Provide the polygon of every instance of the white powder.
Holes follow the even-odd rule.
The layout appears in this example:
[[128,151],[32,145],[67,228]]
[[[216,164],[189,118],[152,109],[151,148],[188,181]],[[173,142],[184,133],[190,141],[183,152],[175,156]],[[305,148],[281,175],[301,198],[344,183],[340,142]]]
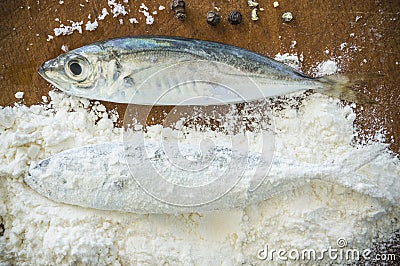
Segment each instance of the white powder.
[[20,99],[22,99],[24,96],[24,92],[18,91],[20,92],[16,92],[15,94],[15,98]]
[[98,17],[99,20],[104,20],[107,15],[109,14],[106,8],[104,8],[103,7],[102,12]]
[[317,76],[330,75],[336,73],[339,69],[336,62],[332,60],[328,60],[321,63],[317,66],[318,71]]
[[69,35],[73,34],[74,31],[78,31],[81,35],[82,33],[82,27],[83,21],[76,22],[72,21],[70,21],[71,25],[68,25],[60,24],[60,27],[56,28],[53,29],[55,36],[65,35]]
[[92,31],[93,31],[98,27],[98,23],[96,19],[94,22],[88,21],[85,25],[85,30]]
[[147,15],[146,18],[146,24],[148,25],[152,25],[154,22],[154,17],[150,15]]
[[[50,92],[51,103],[45,105],[5,107],[0,109],[0,219],[6,228],[0,240],[0,263],[13,264],[97,264],[130,265],[179,264],[205,265],[260,264],[256,253],[267,244],[270,249],[311,248],[319,250],[330,247],[337,248],[336,240],[341,237],[346,239],[351,247],[372,248],[372,238],[377,237],[384,239],[400,226],[394,218],[399,215],[400,185],[398,181],[400,174],[400,161],[385,150],[386,144],[372,141],[368,145],[358,146],[353,143],[355,114],[350,106],[343,106],[337,101],[318,94],[309,95],[298,109],[291,107],[293,100],[284,101],[282,110],[274,110],[276,133],[276,155],[279,159],[273,166],[270,172],[272,178],[284,180],[282,184],[289,184],[287,192],[282,192],[243,209],[174,215],[139,215],[127,213],[94,210],[53,202],[37,194],[24,184],[22,180],[31,162],[40,160],[66,149],[120,139],[121,129],[112,127],[116,117],[105,112],[105,107],[96,102],[88,111],[88,100]],[[327,171],[325,164],[337,163],[343,168],[337,173]],[[295,190],[290,190],[290,184],[297,178],[306,184]],[[280,187],[269,186],[267,182],[262,189],[281,191]],[[288,169],[279,166],[291,161],[293,165]],[[158,133],[156,126],[148,128],[149,132]],[[321,175],[320,180],[309,181],[316,175]]]
[[131,24],[136,24],[140,22],[135,18],[130,18],[129,20]]
[[150,13],[148,10],[148,7],[143,3],[142,3],[139,9],[139,12],[144,14],[143,15],[146,17],[146,24],[149,25],[153,24],[154,22],[154,18]]
[[148,10],[148,7],[142,2],[139,8],[145,10],[149,11]]
[[69,51],[69,47],[66,45],[64,43],[61,47],[61,50],[64,52],[68,52]]
[[[115,19],[117,19],[120,25],[123,25],[124,20],[120,17],[127,15],[131,10],[124,5],[130,2],[126,0],[121,1],[111,0],[106,0],[107,4],[109,8],[109,10],[106,8],[102,8],[101,12],[98,16],[94,21],[90,21],[92,14],[88,14],[89,21],[86,22],[84,29],[87,31],[92,31],[96,30],[99,26],[99,21],[103,20],[111,13]],[[71,20],[67,20],[72,24],[70,25],[66,25],[62,23],[58,17],[54,20],[60,22],[60,26],[52,29],[55,35],[55,36],[66,35],[71,35],[76,31],[82,34],[82,29],[83,21],[75,22]],[[139,8],[139,12],[144,14],[145,18],[145,23],[148,25],[152,25],[155,20],[154,15],[158,14],[157,10],[150,12],[148,7],[142,2]],[[130,23],[139,23],[139,21],[135,18],[129,19]],[[55,38],[51,35],[48,35],[47,42]],[[165,6],[161,5],[158,8],[160,11],[165,9]],[[64,2],[60,0],[60,4],[63,4]],[[85,5],[80,4],[81,8]]]
[[345,42],[340,44],[340,48],[338,49],[342,50],[347,47],[347,43]]
[[129,13],[126,10],[125,6],[124,6],[120,3],[118,3],[114,0],[108,0],[108,5],[111,9],[111,11],[113,15],[113,17],[117,17],[121,15],[124,16]]
[[279,53],[275,55],[275,60],[279,61],[288,65],[298,70],[302,69],[301,68],[301,64],[303,55],[300,55],[300,57],[297,56],[297,54],[290,54],[288,53],[282,54]]

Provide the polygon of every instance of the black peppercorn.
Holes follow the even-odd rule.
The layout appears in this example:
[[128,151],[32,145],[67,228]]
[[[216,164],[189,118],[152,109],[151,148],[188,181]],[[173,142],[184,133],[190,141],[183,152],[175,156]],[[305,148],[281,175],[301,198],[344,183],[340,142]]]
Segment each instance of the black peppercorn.
[[185,4],[184,0],[172,0],[171,5],[171,9],[176,12],[176,11],[181,10],[185,11]]
[[182,21],[186,19],[186,13],[181,12],[177,12],[179,13],[176,13],[176,18]]
[[215,11],[209,11],[207,14],[207,20],[208,24],[212,25],[213,26],[214,26],[220,23],[221,17],[219,13]]
[[172,0],[171,4],[171,8],[175,13],[177,18],[182,21],[186,19],[186,15],[185,4],[184,0]]
[[241,23],[242,21],[242,16],[240,12],[236,10],[234,11],[233,11],[229,14],[228,19],[229,23],[233,25],[237,25]]

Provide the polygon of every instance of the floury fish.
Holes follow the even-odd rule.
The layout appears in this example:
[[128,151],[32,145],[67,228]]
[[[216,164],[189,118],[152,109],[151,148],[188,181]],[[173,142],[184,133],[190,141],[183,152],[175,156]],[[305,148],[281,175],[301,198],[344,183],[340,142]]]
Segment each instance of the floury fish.
[[294,69],[265,56],[234,46],[206,41],[173,37],[125,37],[95,43],[70,51],[44,63],[39,70],[40,75],[56,87],[68,94],[92,99],[123,103],[151,105],[203,105],[236,103],[283,95],[299,91],[311,89],[327,95],[352,102],[365,103],[374,103],[367,96],[352,90],[352,86],[357,83],[359,78],[364,79],[369,77],[365,75],[335,75],[318,78],[312,78]]
[[[385,147],[377,146],[373,151],[362,148],[355,150],[334,163],[329,161],[318,164],[294,161],[283,157],[275,157],[270,173],[270,161],[265,155],[255,152],[246,152],[226,146],[211,147],[197,160],[189,160],[176,149],[176,143],[168,141],[163,142],[149,141],[144,145],[115,142],[110,142],[75,148],[58,153],[31,166],[24,180],[33,190],[54,201],[89,208],[147,214],[152,213],[179,213],[200,212],[238,208],[242,208],[286,192],[295,190],[315,180],[326,182],[349,188],[362,194],[375,198],[377,202],[388,201],[383,204],[398,204],[398,199],[392,196],[396,193],[397,186],[377,189],[381,185],[368,175],[369,171],[360,170],[367,164],[375,160]],[[185,146],[185,152],[196,155],[197,145],[191,144]],[[285,177],[280,175],[283,170]],[[357,158],[356,164],[352,158]]]

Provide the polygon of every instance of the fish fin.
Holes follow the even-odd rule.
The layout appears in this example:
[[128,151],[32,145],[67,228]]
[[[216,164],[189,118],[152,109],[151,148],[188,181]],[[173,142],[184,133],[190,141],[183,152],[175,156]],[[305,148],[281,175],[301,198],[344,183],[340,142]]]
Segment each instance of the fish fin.
[[357,85],[364,85],[367,81],[383,77],[383,75],[375,73],[362,73],[360,74],[338,74],[327,76],[320,77],[318,80],[323,86],[317,91],[323,94],[329,96],[343,100],[363,104],[377,104],[377,102],[361,92],[355,91],[354,88]]

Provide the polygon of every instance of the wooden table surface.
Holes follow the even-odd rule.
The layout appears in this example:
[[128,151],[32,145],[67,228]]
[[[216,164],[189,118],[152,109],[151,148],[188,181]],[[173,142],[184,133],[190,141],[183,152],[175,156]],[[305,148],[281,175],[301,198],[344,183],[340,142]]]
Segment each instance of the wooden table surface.
[[[0,1],[0,91],[0,106],[13,105],[17,100],[14,95],[18,91],[25,92],[24,103],[28,105],[39,103],[52,87],[37,74],[37,69],[43,62],[60,54],[62,45],[66,45],[70,50],[93,42],[119,36],[152,35],[181,36],[216,41],[239,46],[272,57],[278,53],[296,53],[304,57],[302,71],[311,74],[320,62],[333,58],[338,62],[342,72],[383,73],[384,77],[369,84],[365,91],[380,102],[377,106],[370,105],[358,106],[358,117],[356,123],[367,133],[373,133],[383,126],[393,151],[400,153],[400,75],[400,1],[380,0],[351,1],[341,0],[330,1],[324,0],[294,1],[280,0],[278,9],[273,7],[273,0],[260,1],[260,6],[266,10],[258,12],[260,20],[251,22],[249,8],[246,1],[210,1],[186,0],[187,20],[182,22],[175,18],[169,1],[144,1],[150,12],[157,11],[153,25],[147,25],[143,14],[138,11],[142,1],[117,1],[131,11],[125,16],[113,17],[106,1],[82,0],[55,1],[43,0],[22,0]],[[83,21],[81,34],[76,31],[70,35],[56,37],[52,29],[60,27],[60,23],[71,25],[71,21]],[[206,23],[205,14],[216,6],[221,9],[222,21],[217,27],[211,27]],[[98,21],[99,25],[95,31],[85,31],[85,22],[92,21],[101,14],[103,8],[107,8],[110,15]],[[227,20],[229,12],[236,9],[243,13],[243,22],[236,26],[230,25]],[[296,19],[290,23],[286,24],[282,22],[281,15],[286,11],[291,11]],[[117,108],[121,115],[127,106],[121,104],[103,103],[108,107]],[[130,24],[129,18],[138,18],[139,24]],[[166,6],[166,10],[158,10],[160,5]],[[342,50],[341,43],[348,43]],[[48,40],[48,35],[52,35],[54,39]],[[291,47],[293,40],[297,44]]]

